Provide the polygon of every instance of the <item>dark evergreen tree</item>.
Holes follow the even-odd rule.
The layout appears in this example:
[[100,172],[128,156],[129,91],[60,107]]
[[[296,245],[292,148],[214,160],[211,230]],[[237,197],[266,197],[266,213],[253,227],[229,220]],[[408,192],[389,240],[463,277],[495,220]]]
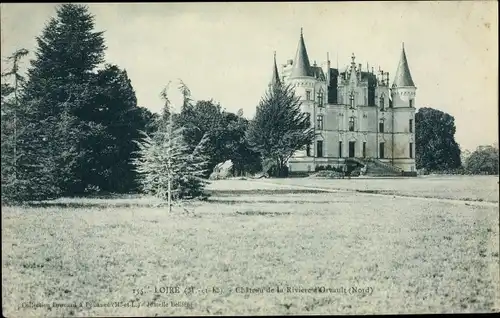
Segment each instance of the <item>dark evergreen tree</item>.
[[286,175],[286,162],[296,151],[301,149],[312,142],[314,136],[314,132],[305,113],[301,112],[301,105],[300,100],[294,93],[292,87],[277,83],[271,86],[257,107],[256,114],[247,131],[246,137],[252,149],[260,154],[262,159],[264,170],[269,170],[272,166],[276,172],[275,175],[281,177]]
[[[31,66],[28,70],[28,80],[24,88],[22,100],[24,110],[23,119],[30,130],[23,136],[24,144],[28,152],[22,161],[29,180],[32,196],[41,197],[36,192],[41,186],[53,190],[45,196],[50,197],[64,194],[83,193],[86,187],[82,162],[91,161],[92,150],[86,147],[87,143],[81,138],[102,138],[104,128],[98,123],[86,122],[78,117],[88,115],[96,105],[91,103],[98,92],[95,88],[95,71],[98,65],[104,61],[105,44],[102,32],[94,32],[94,19],[85,6],[74,4],[63,4],[57,8],[57,16],[48,22],[37,42],[36,58],[31,61]],[[40,162],[50,162],[50,174],[44,184],[36,184],[39,179],[30,177],[31,174],[39,174]]]
[[[97,69],[104,61],[104,52],[105,48],[103,33],[94,31],[94,18],[88,11],[86,6],[74,4],[65,4],[58,7],[56,17],[51,19],[37,40],[36,58],[32,61],[28,73],[28,80],[23,91],[22,102],[25,106],[23,116],[25,126],[30,127],[23,136],[27,153],[22,160],[27,179],[34,180],[29,184],[31,196],[44,197],[35,193],[41,185],[51,190],[45,197],[81,194],[97,191],[116,192],[129,192],[137,187],[134,167],[131,163],[132,155],[137,149],[137,145],[132,141],[139,137],[138,130],[152,130],[151,122],[153,115],[145,109],[137,106],[137,100],[130,80],[126,72],[115,65],[105,65],[101,70]],[[35,184],[39,179],[29,177],[40,172],[40,162],[46,162],[45,167],[52,167],[47,178],[53,183]]]
[[460,152],[460,148],[458,144],[455,140],[455,135],[456,129],[453,116],[433,108],[420,108],[415,115],[415,122],[416,142],[415,146],[416,154],[416,165],[418,169],[424,168],[429,171],[437,171],[458,169],[461,165]]

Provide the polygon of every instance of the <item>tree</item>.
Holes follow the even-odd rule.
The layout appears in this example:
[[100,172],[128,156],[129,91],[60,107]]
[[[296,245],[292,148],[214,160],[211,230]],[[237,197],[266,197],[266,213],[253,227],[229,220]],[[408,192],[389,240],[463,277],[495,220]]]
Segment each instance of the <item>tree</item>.
[[243,113],[239,111],[238,115],[228,112],[223,112],[225,132],[225,140],[226,140],[224,152],[226,157],[232,161],[233,165],[233,175],[237,175],[239,176],[246,172],[255,173],[261,170],[261,166],[259,153],[252,150],[245,137],[245,134],[249,126],[249,121],[243,117]]
[[[83,136],[96,140],[106,131],[101,124],[89,121],[84,121],[79,117],[92,112],[91,109],[99,106],[94,104],[93,100],[98,91],[95,87],[95,68],[104,61],[104,39],[101,32],[93,32],[94,19],[85,6],[73,4],[63,4],[57,8],[57,16],[50,19],[41,36],[36,38],[37,42],[36,56],[28,70],[28,80],[23,90],[21,101],[23,105],[23,125],[28,128],[23,136],[23,144],[26,149],[25,155],[22,159],[23,169],[31,195],[40,197],[39,192],[43,188],[52,189],[45,197],[51,197],[83,191],[85,187],[85,172],[81,170],[82,162],[90,161],[87,157],[92,154],[92,149],[88,149],[82,141]],[[35,177],[50,163],[51,171],[44,171],[45,179]]]
[[499,151],[498,147],[492,146],[479,146],[466,160],[465,165],[466,169],[469,173],[476,174],[485,174],[498,175],[499,171]]
[[81,176],[86,185],[91,184],[106,192],[117,192],[121,193],[135,190],[137,186],[135,171],[129,159],[138,148],[134,141],[140,137],[139,131],[145,131],[153,116],[148,110],[137,106],[137,99],[126,70],[121,70],[118,66],[108,64],[97,73],[95,86],[97,91],[93,99],[93,104],[98,106],[80,114],[79,119],[86,123],[93,123],[100,126],[102,130],[97,130],[95,135],[82,136],[81,144],[84,145],[83,149],[91,149],[92,153],[81,163],[81,171],[87,172]]
[[[83,194],[96,191],[115,192],[128,192],[137,189],[135,170],[130,161],[138,146],[132,140],[139,138],[139,130],[152,131],[151,119],[155,116],[145,109],[138,107],[134,90],[126,71],[113,64],[105,64],[102,69],[97,69],[104,61],[105,46],[103,32],[94,31],[94,19],[85,5],[65,4],[58,7],[56,17],[51,19],[37,40],[36,58],[32,61],[22,99],[26,107],[24,113],[24,125],[34,131],[26,131],[25,142],[29,155],[24,157],[23,164],[31,169],[25,169],[27,178],[35,180],[29,174],[36,174],[40,168],[39,162],[45,160],[53,163],[52,176],[47,175],[52,183],[47,187],[54,190],[50,196]],[[31,185],[34,192],[38,187],[33,181]],[[34,148],[34,142],[40,143]],[[41,139],[36,136],[46,136]]]
[[418,169],[424,168],[429,171],[437,171],[457,169],[461,166],[460,154],[460,148],[455,139],[455,135],[456,129],[453,116],[433,108],[420,108],[415,115],[415,120],[416,142],[415,146],[416,152],[416,164]]
[[251,122],[247,132],[246,137],[252,149],[260,154],[263,162],[262,166],[267,170],[266,166],[270,163],[275,167],[277,176],[281,177],[286,175],[285,165],[290,157],[298,150],[311,143],[314,137],[314,131],[311,127],[307,115],[301,111],[301,105],[299,97],[296,97],[292,87],[278,84],[270,87],[260,102],[257,108],[255,117]]
[[140,176],[140,181],[143,191],[168,202],[169,213],[171,210],[171,201],[178,201],[183,199],[200,197],[204,195],[203,191],[204,187],[208,182],[202,178],[205,172],[206,162],[205,148],[208,139],[204,136],[193,149],[184,141],[183,126],[174,125],[172,108],[165,89],[162,93],[166,109],[163,113],[170,114],[167,119],[163,116],[159,118],[158,129],[150,137],[147,133],[143,133],[143,138],[137,142],[139,148],[137,157],[131,160]]
[[14,84],[4,83],[1,84],[1,146],[2,152],[1,159],[2,201],[7,202],[19,199],[20,194],[18,175],[18,138],[19,124],[18,122],[20,103],[19,97],[21,92],[21,87],[24,82],[24,78],[19,71],[20,62],[29,52],[24,48],[15,51],[12,55],[7,58],[7,61],[11,63],[11,69],[2,74],[2,80],[10,80]]

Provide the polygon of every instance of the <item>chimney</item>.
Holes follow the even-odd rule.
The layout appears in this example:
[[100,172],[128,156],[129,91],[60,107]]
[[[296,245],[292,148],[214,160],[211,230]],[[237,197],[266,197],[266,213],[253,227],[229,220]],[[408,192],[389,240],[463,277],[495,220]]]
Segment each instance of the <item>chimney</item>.
[[327,51],[327,66],[326,73],[327,85],[330,85],[330,68],[331,66],[329,58],[329,54]]

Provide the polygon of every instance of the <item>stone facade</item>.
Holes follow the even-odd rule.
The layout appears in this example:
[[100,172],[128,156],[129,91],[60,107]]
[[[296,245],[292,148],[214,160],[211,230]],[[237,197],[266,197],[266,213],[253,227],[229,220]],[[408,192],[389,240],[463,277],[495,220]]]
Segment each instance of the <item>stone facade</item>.
[[343,70],[332,68],[329,60],[321,66],[310,65],[304,40],[301,34],[295,60],[290,60],[278,71],[275,60],[271,85],[280,82],[294,86],[296,94],[301,98],[303,111],[309,114],[315,130],[315,141],[306,149],[297,151],[288,163],[290,171],[314,171],[317,166],[332,166],[339,167],[345,164],[347,158],[373,158],[398,168],[405,172],[415,172],[415,128],[414,121],[416,88],[412,80],[403,46],[400,60],[393,84],[389,86],[389,73],[380,70],[376,73],[367,67],[363,70],[361,64],[356,65],[354,53],[350,64]]

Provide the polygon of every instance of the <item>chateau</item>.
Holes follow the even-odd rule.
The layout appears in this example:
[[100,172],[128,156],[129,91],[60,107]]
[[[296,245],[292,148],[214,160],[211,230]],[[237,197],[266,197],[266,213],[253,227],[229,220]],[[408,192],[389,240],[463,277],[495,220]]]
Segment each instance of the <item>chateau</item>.
[[292,85],[302,102],[302,110],[308,114],[315,131],[315,141],[304,150],[297,151],[288,162],[289,172],[313,171],[319,166],[341,167],[351,161],[364,165],[368,162],[376,163],[399,174],[416,175],[415,162],[415,128],[414,121],[416,88],[411,76],[403,44],[400,61],[391,86],[389,82],[389,73],[379,69],[376,74],[373,69],[363,69],[361,64],[356,65],[354,53],[349,64],[344,70],[332,68],[329,58],[322,66],[311,65],[301,29],[295,60],[290,60],[278,70],[275,54],[271,85],[283,83]]

